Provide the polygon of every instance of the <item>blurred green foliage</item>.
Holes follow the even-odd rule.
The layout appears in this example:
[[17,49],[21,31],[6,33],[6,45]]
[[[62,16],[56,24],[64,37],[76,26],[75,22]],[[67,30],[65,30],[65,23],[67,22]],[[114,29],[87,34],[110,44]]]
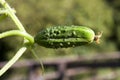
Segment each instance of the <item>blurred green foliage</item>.
[[[119,20],[120,22],[120,1],[118,0],[89,0],[91,1],[85,0],[40,0],[20,0],[18,1],[8,0],[8,2],[15,9],[17,13],[16,14],[25,27],[28,32],[34,36],[42,29],[46,27],[56,26],[61,25],[84,25],[89,27],[93,29],[96,33],[97,35],[97,32],[103,31],[103,35],[101,39],[101,43],[99,44],[97,44],[95,43],[84,46],[76,47],[77,48],[58,49],[49,49],[36,45],[37,46],[35,49],[37,53],[40,57],[50,57],[68,55],[74,55],[72,54],[79,55],[91,55],[92,53],[109,52],[119,51],[120,49],[120,25]],[[0,22],[0,31],[2,32],[6,30],[16,29],[15,26],[15,25],[11,20],[10,18],[6,18]],[[13,44],[14,42],[16,43],[22,41],[20,37],[20,40],[18,37],[17,39],[13,37],[13,39],[9,39],[9,38],[6,39],[6,43],[11,43],[13,47],[18,49],[21,45]],[[31,58],[31,56],[29,50],[26,55],[25,53],[24,56],[25,57]],[[15,51],[14,51],[12,55],[10,50],[8,53],[9,56],[13,55]],[[4,17],[1,16],[0,19]]]
[[119,51],[120,49],[120,1],[118,0],[113,1],[115,0],[108,0],[109,4],[109,7],[110,5],[113,9],[113,14],[114,12],[113,17],[114,23],[114,27],[113,31],[114,29],[113,34],[111,38],[114,40],[115,40],[118,45]]

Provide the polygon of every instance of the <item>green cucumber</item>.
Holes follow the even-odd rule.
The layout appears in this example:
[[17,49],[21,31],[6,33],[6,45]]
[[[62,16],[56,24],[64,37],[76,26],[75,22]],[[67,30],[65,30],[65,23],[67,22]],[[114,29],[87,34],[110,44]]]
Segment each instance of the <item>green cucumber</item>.
[[35,42],[40,45],[48,48],[63,48],[72,47],[79,46],[91,43],[92,42],[96,39],[95,36],[95,34],[93,30],[87,27],[83,26],[59,26],[57,27],[53,27],[47,28],[39,32],[35,37]]

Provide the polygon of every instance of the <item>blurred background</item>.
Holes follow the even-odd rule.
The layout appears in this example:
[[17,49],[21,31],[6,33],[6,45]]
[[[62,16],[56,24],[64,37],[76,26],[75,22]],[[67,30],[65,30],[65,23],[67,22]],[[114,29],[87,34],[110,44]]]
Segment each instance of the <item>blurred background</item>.
[[[88,45],[73,48],[55,49],[51,49],[36,45],[35,50],[38,56],[43,62],[45,66],[45,73],[49,76],[45,75],[41,77],[45,77],[49,78],[45,80],[120,80],[120,67],[119,63],[120,59],[120,9],[120,0],[89,0],[91,1],[85,0],[17,0],[7,0],[7,2],[12,6],[10,7],[15,8],[15,9],[17,13],[16,14],[24,26],[28,33],[29,33],[33,36],[34,36],[41,30],[47,27],[56,26],[62,25],[60,26],[69,25],[67,26],[76,25],[80,25],[87,26],[94,30],[97,35],[97,32],[103,31],[103,36],[101,37],[100,44],[93,43]],[[40,68],[40,64],[36,63],[34,56],[33,56],[29,50],[21,57],[20,61],[21,65],[16,63],[16,65],[5,73],[0,79],[1,80],[40,80],[40,77],[39,79],[35,79],[29,78],[31,75],[34,76],[41,74]],[[17,50],[22,46],[23,38],[19,37],[7,37],[9,38],[0,39],[0,62],[7,61],[11,59],[14,55]],[[0,15],[0,32],[2,32],[10,30],[17,29],[16,26],[10,18],[4,15]],[[50,78],[49,74],[56,78]],[[59,73],[54,73],[57,69]],[[24,65],[22,64],[27,64],[25,63],[29,63],[29,65]],[[69,73],[71,73],[76,73],[73,75]],[[74,68],[75,70],[71,69],[71,68]],[[68,68],[70,68],[70,69],[69,71]]]

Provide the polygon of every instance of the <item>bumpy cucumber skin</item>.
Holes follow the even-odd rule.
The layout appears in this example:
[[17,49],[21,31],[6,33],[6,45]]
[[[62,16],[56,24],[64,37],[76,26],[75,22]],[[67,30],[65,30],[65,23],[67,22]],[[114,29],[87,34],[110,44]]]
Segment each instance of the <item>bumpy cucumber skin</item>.
[[95,35],[94,31],[91,29],[87,27],[83,26],[60,26],[56,27],[51,27],[43,30],[38,33],[35,37],[35,42],[40,45],[48,48],[63,48],[72,47],[84,45],[89,43],[93,42]]

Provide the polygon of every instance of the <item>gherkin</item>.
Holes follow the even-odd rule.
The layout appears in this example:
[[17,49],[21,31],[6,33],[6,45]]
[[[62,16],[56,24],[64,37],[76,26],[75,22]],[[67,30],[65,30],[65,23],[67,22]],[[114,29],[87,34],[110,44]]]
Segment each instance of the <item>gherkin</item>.
[[63,48],[72,47],[79,46],[91,43],[92,42],[95,40],[97,41],[99,39],[100,35],[98,35],[96,36],[93,30],[87,27],[83,26],[60,26],[56,27],[53,27],[47,28],[39,32],[35,37],[35,42],[38,44],[47,48]]

